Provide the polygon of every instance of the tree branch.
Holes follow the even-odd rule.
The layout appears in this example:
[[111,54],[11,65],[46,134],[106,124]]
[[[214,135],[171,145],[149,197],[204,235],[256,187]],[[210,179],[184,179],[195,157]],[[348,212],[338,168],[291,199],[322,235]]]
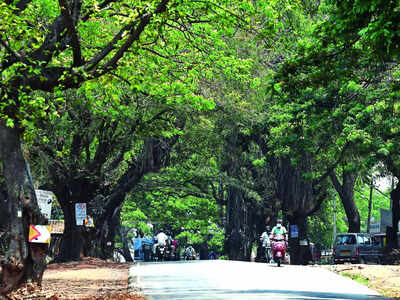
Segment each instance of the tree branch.
[[68,5],[66,0],[59,0],[59,4],[61,11],[62,16],[64,17],[67,28],[68,33],[71,38],[71,43],[73,54],[73,67],[77,67],[83,65],[84,63],[82,56],[80,43],[77,31],[76,32],[75,26],[77,23],[77,19],[79,18],[79,14],[82,3],[81,0],[75,0],[74,3],[73,12],[74,18],[70,15]]
[[[32,2],[32,0],[21,0],[17,2],[15,6],[18,9],[14,10],[14,14],[17,15],[21,14],[19,13],[26,9],[30,2]],[[11,5],[13,2],[13,0],[7,0],[5,1],[7,5]]]
[[141,21],[135,30],[132,23],[132,28],[129,36],[125,42],[118,50],[114,55],[97,74],[95,72],[94,76],[97,77],[102,75],[106,73],[111,69],[115,68],[115,67],[118,62],[123,56],[124,54],[133,43],[134,41],[138,40],[141,34],[149,23],[151,19],[154,15],[159,14],[165,12],[167,8],[167,4],[168,4],[170,0],[162,0],[157,7],[154,13],[146,13],[141,16]]
[[333,169],[329,174],[329,175],[334,186],[334,187],[339,194],[340,195],[344,194],[343,193],[343,187],[340,183],[338,179],[336,174],[335,173]]

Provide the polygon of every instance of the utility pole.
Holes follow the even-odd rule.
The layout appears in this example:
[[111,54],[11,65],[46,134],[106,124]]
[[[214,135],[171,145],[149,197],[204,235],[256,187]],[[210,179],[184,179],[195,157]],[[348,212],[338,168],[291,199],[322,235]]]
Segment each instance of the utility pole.
[[[392,174],[391,179],[391,191],[395,190],[394,189],[394,177]],[[392,199],[390,196],[390,211],[392,211],[392,205],[393,207]]]
[[367,229],[367,233],[370,233],[370,228],[371,212],[372,203],[373,187],[373,179],[371,179],[370,192],[369,197],[368,212]]
[[333,202],[333,243],[334,243],[337,232],[336,223],[336,197],[335,195]]

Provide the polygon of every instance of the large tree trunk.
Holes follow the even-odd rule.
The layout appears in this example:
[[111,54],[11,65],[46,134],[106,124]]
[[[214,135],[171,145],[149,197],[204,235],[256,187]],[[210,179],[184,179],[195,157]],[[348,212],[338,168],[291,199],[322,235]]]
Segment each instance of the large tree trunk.
[[398,223],[400,219],[400,183],[397,183],[396,188],[392,190],[390,194],[392,203],[392,227],[388,229],[390,230],[390,231],[387,238],[388,246],[391,249],[398,249],[399,247],[397,232],[399,231],[398,224]]
[[126,262],[133,262],[132,254],[131,253],[130,248],[133,247],[133,241],[129,236],[129,228],[120,225],[119,227],[120,229],[120,233],[122,244],[121,254],[122,254]]
[[59,182],[56,177],[52,180],[57,183],[55,193],[64,214],[64,231],[60,245],[59,255],[56,257],[56,261],[76,261],[85,256],[89,256],[93,252],[91,248],[94,237],[93,230],[89,228],[84,227],[83,224],[77,226],[75,211],[75,203],[87,203],[87,214],[90,215],[89,206],[89,199],[93,199],[98,186],[98,184],[92,182],[82,175],[78,176],[74,176],[73,171],[67,176],[71,176],[64,182]]
[[[250,215],[250,206],[251,201],[247,193],[244,188],[235,184],[231,184],[227,186],[226,193],[226,213],[225,234],[224,249],[230,260],[243,260],[250,261],[252,242],[253,242],[254,230],[251,226],[249,219]],[[225,169],[230,177],[241,181],[242,176],[248,176],[248,174],[243,174],[243,164],[247,162],[242,156],[243,148],[250,142],[245,138],[241,137],[238,131],[232,133],[228,138],[226,144],[226,152],[227,152]]]
[[290,256],[290,263],[294,265],[307,265],[310,260],[310,256],[308,238],[308,234],[307,217],[303,215],[296,215],[292,216],[288,216],[288,220],[290,225],[297,225],[298,231],[298,238],[289,238]]
[[291,264],[307,264],[308,260],[307,251],[308,247],[307,216],[319,206],[313,202],[315,198],[312,181],[304,179],[303,175],[311,171],[311,160],[309,155],[305,154],[300,164],[294,166],[291,164],[290,157],[270,158],[270,164],[276,175],[276,194],[281,203],[283,215],[289,221],[289,225],[297,225],[298,231],[298,237],[290,239],[290,250]]
[[359,233],[360,231],[360,217],[354,198],[354,188],[356,180],[357,174],[349,172],[344,170],[342,174],[342,185],[339,181],[333,170],[330,174],[330,177],[335,188],[342,202],[348,221],[348,232],[352,232]]
[[64,231],[60,246],[60,250],[59,255],[55,260],[59,262],[70,261],[76,261],[81,259],[84,255],[84,230],[83,226],[76,226],[75,209],[75,202],[71,201],[67,201],[63,200],[65,201],[60,201],[60,204],[64,213]]
[[234,260],[242,260],[249,261],[251,253],[251,245],[252,241],[249,228],[249,219],[248,221],[249,214],[248,201],[245,196],[245,192],[239,188],[234,186],[229,186],[227,190],[227,207],[226,209],[227,219],[225,231],[225,251],[228,255],[229,259]]
[[33,186],[28,177],[26,165],[21,149],[20,138],[21,132],[16,129],[8,127],[2,122],[0,122],[0,155],[3,166],[4,177],[7,190],[7,202],[6,204],[9,217],[10,242],[6,254],[4,261],[2,261],[2,281],[3,285],[0,291],[1,294],[5,294],[13,290],[20,284],[28,282],[35,282],[41,286],[42,276],[46,266],[45,259],[47,244],[28,244],[29,224],[44,224],[44,219],[39,210]]
[[[0,232],[4,232],[7,231],[9,219],[8,211],[7,206],[7,197],[5,185],[4,188],[2,184],[1,185],[0,183]],[[0,176],[1,179],[3,177],[1,176]]]
[[103,259],[112,259],[113,257],[115,246],[115,236],[119,229],[120,225],[120,212],[123,201],[122,199],[119,206],[111,209],[108,209],[105,214],[100,220],[100,229],[102,230],[98,231],[97,238],[98,243],[97,243],[99,251],[98,255]]

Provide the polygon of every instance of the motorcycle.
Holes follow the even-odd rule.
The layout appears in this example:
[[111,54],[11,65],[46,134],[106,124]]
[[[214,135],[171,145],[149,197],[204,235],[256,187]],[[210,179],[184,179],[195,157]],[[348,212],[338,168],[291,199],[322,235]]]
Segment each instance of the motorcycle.
[[260,238],[260,242],[261,246],[264,250],[264,257],[266,262],[269,263],[271,259],[271,242],[268,235],[264,235],[267,233],[263,233],[261,237]]
[[267,263],[269,263],[271,259],[271,247],[269,243],[265,248],[265,258]]
[[194,249],[187,248],[186,250],[185,248],[184,255],[184,260],[196,260],[196,254],[194,250]]
[[281,264],[281,263],[285,261],[286,247],[286,241],[284,236],[282,235],[275,235],[271,237],[272,243],[272,253],[273,259],[277,264],[279,268]]
[[165,261],[167,256],[166,255],[167,249],[165,245],[157,245],[156,250],[156,254],[159,262],[160,261]]

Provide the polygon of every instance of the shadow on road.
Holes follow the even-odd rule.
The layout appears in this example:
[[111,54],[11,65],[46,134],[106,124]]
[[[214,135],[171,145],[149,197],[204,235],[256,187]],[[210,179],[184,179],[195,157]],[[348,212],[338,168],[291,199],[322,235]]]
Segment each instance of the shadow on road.
[[242,300],[247,299],[251,300],[272,299],[296,299],[319,300],[330,299],[345,300],[349,299],[356,300],[378,300],[391,299],[381,296],[369,295],[353,294],[331,293],[312,292],[304,291],[280,290],[226,290],[216,289],[205,292],[204,289],[198,290],[195,289],[182,291],[172,289],[170,290],[162,289],[159,294],[155,288],[148,296],[152,299],[189,299],[193,300],[218,299],[234,299],[232,300],[240,299]]

